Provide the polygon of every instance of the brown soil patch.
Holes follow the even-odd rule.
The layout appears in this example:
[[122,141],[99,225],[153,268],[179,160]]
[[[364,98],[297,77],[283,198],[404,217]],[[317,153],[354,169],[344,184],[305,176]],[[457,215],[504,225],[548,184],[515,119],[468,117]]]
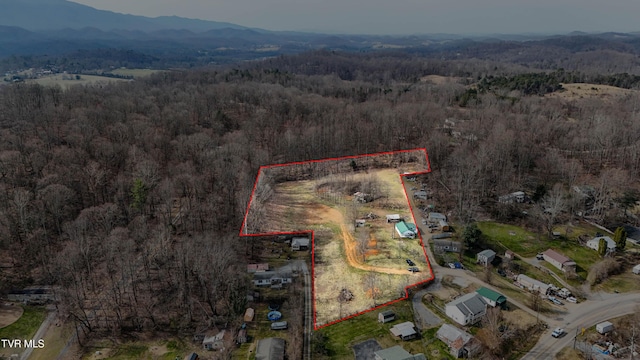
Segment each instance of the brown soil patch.
[[377,288],[367,290],[366,292],[366,296],[369,298],[379,297],[382,293],[380,289],[376,287]]
[[23,312],[23,308],[19,306],[10,304],[0,304],[0,328],[3,328],[15,322],[22,316]]
[[385,268],[363,264],[361,263],[357,254],[357,248],[356,241],[353,236],[348,230],[344,224],[342,223],[341,228],[345,251],[348,263],[353,267],[363,270],[368,271],[372,271],[381,273],[401,275],[405,275],[408,273],[402,270]]
[[159,357],[167,353],[168,351],[166,345],[158,345],[156,346],[152,346],[149,348],[149,352],[155,357]]

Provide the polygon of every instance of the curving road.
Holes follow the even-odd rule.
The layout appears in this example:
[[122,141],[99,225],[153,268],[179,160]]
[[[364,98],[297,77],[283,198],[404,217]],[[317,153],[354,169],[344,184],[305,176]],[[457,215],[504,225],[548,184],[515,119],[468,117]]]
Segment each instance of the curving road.
[[[530,350],[522,359],[524,360],[545,359],[553,359],[558,352],[564,347],[571,346],[575,337],[576,331],[593,326],[602,321],[636,312],[637,307],[640,306],[640,296],[637,292],[627,294],[601,294],[599,299],[588,300],[577,305],[574,305],[572,310],[562,319],[552,319],[548,321],[549,325],[549,330],[544,333],[535,347]],[[567,333],[565,336],[557,339],[552,337],[551,333],[555,327],[563,327]]]

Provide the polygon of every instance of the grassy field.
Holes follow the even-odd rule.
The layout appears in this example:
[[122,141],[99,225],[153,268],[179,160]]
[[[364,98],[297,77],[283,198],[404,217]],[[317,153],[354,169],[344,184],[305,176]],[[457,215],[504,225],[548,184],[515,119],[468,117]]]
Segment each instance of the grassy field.
[[[273,195],[269,201],[269,212],[255,221],[261,221],[261,231],[296,231],[313,229],[315,236],[315,279],[316,324],[322,325],[402,297],[406,286],[423,281],[431,276],[423,249],[418,239],[399,239],[394,230],[394,225],[386,222],[385,214],[396,213],[413,223],[398,169],[378,169],[365,172],[330,175],[313,180],[289,181],[271,185]],[[376,181],[387,197],[361,204],[353,201],[350,193],[339,192],[341,181],[356,185],[368,181]],[[343,288],[353,292],[353,300],[340,304],[337,298]],[[375,218],[368,218],[365,227],[355,228],[352,219],[364,217],[369,214],[375,214]],[[405,259],[412,259],[422,271],[414,274],[408,272]],[[358,239],[363,236],[367,244],[363,254],[357,247]]]
[[[116,82],[124,82],[129,80],[125,79],[113,78],[100,76],[90,75],[77,75],[81,77],[77,81],[74,75],[66,75],[59,74],[32,80],[28,80],[28,82],[36,83],[45,86],[59,86],[64,89],[67,89],[75,85],[89,85],[104,84]],[[68,76],[71,80],[63,79],[63,76]]]
[[532,257],[548,248],[548,244],[541,239],[539,240],[537,234],[525,230],[517,226],[491,222],[478,222],[477,224],[483,235],[487,243],[501,246],[501,249],[492,249],[498,253],[505,252],[503,251],[509,249],[517,254],[526,257]]
[[115,75],[126,76],[131,76],[134,78],[138,78],[152,75],[153,74],[161,71],[162,70],[146,69],[137,69],[119,68],[121,69],[116,69],[109,72]]
[[54,324],[51,324],[48,329],[44,338],[45,343],[45,347],[43,348],[34,349],[29,359],[34,360],[44,360],[55,359],[63,348],[64,348],[67,342],[73,334],[74,330],[72,324],[69,323],[59,327]]
[[4,328],[0,329],[0,338],[11,339],[30,339],[36,332],[48,314],[45,309],[41,307],[24,306],[24,312],[21,318],[14,323]]
[[626,292],[637,291],[640,289],[640,276],[628,271],[619,275],[614,276],[597,285],[592,289],[595,291],[603,291],[611,293],[612,292],[617,291],[622,293]]

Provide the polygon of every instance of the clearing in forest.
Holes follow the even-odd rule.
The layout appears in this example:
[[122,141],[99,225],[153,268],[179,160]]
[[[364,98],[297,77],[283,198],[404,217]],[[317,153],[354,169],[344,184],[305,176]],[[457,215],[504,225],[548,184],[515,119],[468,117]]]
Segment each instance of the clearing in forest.
[[432,280],[433,275],[407,196],[407,190],[416,190],[420,187],[414,175],[430,171],[425,149],[420,149],[266,166],[260,168],[240,233],[241,236],[257,236],[278,234],[311,234],[314,327],[317,329],[405,298],[409,287]]

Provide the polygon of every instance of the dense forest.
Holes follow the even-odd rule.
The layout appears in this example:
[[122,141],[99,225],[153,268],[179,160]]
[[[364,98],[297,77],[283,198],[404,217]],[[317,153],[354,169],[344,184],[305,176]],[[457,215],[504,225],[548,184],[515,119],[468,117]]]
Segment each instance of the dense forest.
[[21,84],[0,87],[0,262],[0,292],[28,284],[59,284],[61,291],[60,309],[78,324],[86,335],[146,331],[190,329],[236,320],[244,310],[247,287],[244,277],[245,241],[237,236],[258,168],[268,164],[421,147],[426,147],[433,171],[428,178],[435,184],[446,184],[453,220],[464,222],[482,215],[500,195],[513,191],[560,188],[570,198],[574,186],[591,186],[599,206],[591,216],[610,222],[626,216],[625,194],[633,194],[640,171],[640,96],[633,90],[619,96],[564,99],[550,96],[527,96],[528,90],[510,86],[508,98],[491,91],[477,92],[475,100],[460,106],[460,97],[480,79],[528,73],[525,67],[486,60],[442,60],[370,54],[350,54],[322,51],[275,58],[224,68],[162,72],[145,79],[116,84],[63,89]]

